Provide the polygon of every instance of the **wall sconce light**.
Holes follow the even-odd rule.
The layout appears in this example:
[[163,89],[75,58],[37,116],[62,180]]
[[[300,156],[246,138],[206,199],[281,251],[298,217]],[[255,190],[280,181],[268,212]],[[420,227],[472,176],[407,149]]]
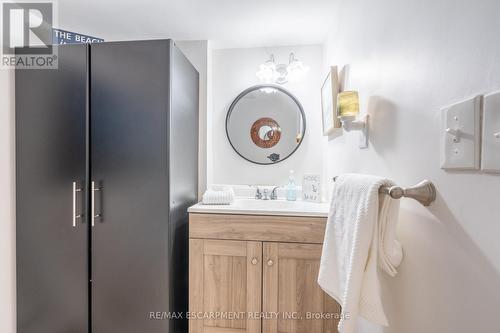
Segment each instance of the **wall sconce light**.
[[264,83],[271,83],[273,82],[275,77],[276,67],[274,57],[275,56],[271,54],[269,60],[259,66],[259,69],[256,74],[260,81]]
[[276,64],[275,60],[274,55],[271,54],[269,60],[259,66],[259,69],[256,74],[260,81],[264,83],[271,83],[284,84],[288,82],[297,82],[303,79],[309,70],[309,67],[304,65],[302,62],[295,58],[293,51],[289,56],[289,64]]
[[302,62],[295,58],[295,56],[293,52],[289,54],[289,63],[287,67],[287,77],[290,82],[298,82],[300,81],[305,77],[309,70],[309,67],[304,65]]
[[342,126],[346,132],[355,131],[360,131],[360,141],[359,148],[368,148],[368,114],[358,119],[359,111],[359,96],[357,91],[345,91],[338,94],[337,99],[337,113],[338,117],[342,124]]

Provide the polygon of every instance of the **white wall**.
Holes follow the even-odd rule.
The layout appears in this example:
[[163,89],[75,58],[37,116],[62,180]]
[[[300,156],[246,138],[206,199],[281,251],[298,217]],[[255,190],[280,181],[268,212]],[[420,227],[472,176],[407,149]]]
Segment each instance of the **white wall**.
[[15,182],[14,159],[14,80],[13,71],[4,70],[0,70],[0,332],[5,333],[15,333],[15,218],[15,210],[14,187]]
[[[362,108],[371,114],[369,150],[357,149],[357,135],[350,133],[329,140],[326,157],[330,176],[346,172],[359,172],[387,176],[404,185],[411,185],[425,178],[433,180],[439,192],[436,204],[428,209],[408,199],[403,201],[399,233],[405,252],[405,259],[395,279],[383,278],[384,297],[391,326],[383,332],[400,333],[445,333],[494,332],[499,331],[500,287],[500,210],[499,204],[500,176],[469,172],[446,172],[440,169],[440,108],[468,96],[500,88],[500,46],[498,42],[500,3],[496,0],[462,1],[452,0],[349,0],[340,2],[338,9],[332,15],[333,26],[325,48],[325,67],[333,64],[350,65],[346,88],[359,90],[362,98]],[[358,332],[369,333],[377,330],[362,326]]]
[[207,152],[208,140],[207,129],[210,123],[210,116],[212,108],[211,96],[212,94],[211,90],[212,80],[211,76],[212,66],[211,60],[212,56],[212,52],[210,42],[206,40],[198,41],[176,41],[176,44],[199,72],[199,160],[198,187],[199,197],[203,194],[207,186],[207,160],[208,156]]
[[[322,139],[321,134],[320,87],[322,79],[322,47],[318,45],[310,46],[296,46],[272,48],[221,49],[213,51],[213,103],[212,126],[209,130],[209,134],[212,138],[213,149],[212,174],[209,176],[215,184],[248,184],[271,185],[283,185],[287,182],[289,170],[294,169],[300,182],[303,172],[322,174],[322,152],[320,143]],[[310,67],[309,75],[300,83],[286,83],[283,87],[296,96],[303,106],[306,117],[306,132],[304,140],[298,150],[288,159],[273,165],[259,165],[248,162],[239,156],[230,145],[226,136],[225,125],[226,114],[231,103],[238,94],[247,88],[260,83],[256,75],[259,65],[268,59],[270,54],[274,54],[277,63],[288,63],[289,52],[294,52],[297,58]]]

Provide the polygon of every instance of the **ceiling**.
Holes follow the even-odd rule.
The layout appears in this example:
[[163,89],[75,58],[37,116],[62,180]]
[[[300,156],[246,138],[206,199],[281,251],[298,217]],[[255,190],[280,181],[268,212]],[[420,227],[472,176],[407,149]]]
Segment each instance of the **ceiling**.
[[212,40],[214,48],[227,48],[313,44],[322,43],[332,22],[335,0],[204,0],[149,0],[141,1],[119,0],[60,0],[58,4],[59,20],[55,25],[59,28],[110,40],[122,40],[164,38],[172,38],[176,40]]

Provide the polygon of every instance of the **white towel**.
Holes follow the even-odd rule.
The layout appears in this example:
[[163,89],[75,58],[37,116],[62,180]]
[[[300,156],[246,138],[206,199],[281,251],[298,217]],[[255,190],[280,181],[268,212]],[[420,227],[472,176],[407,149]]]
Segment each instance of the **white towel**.
[[202,203],[208,205],[227,205],[233,203],[235,198],[235,194],[233,188],[228,186],[213,186],[205,192],[202,197]]
[[396,239],[396,228],[399,210],[399,201],[391,198],[385,194],[379,194],[379,187],[384,186],[394,186],[393,181],[373,176],[348,174],[337,177],[327,224],[321,260],[318,282],[322,289],[339,303],[342,307],[342,314],[338,329],[340,333],[350,333],[354,332],[358,315],[376,324],[388,326],[388,322],[382,306],[380,284],[377,273],[377,265],[390,275],[394,276],[403,256],[401,245]]

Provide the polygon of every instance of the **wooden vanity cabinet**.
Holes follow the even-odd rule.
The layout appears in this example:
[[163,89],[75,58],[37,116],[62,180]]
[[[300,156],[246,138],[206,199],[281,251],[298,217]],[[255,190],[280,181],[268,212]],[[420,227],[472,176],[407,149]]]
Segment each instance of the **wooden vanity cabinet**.
[[322,291],[317,282],[326,218],[311,217],[266,216],[190,213],[189,291],[189,333],[336,333],[341,307]]

